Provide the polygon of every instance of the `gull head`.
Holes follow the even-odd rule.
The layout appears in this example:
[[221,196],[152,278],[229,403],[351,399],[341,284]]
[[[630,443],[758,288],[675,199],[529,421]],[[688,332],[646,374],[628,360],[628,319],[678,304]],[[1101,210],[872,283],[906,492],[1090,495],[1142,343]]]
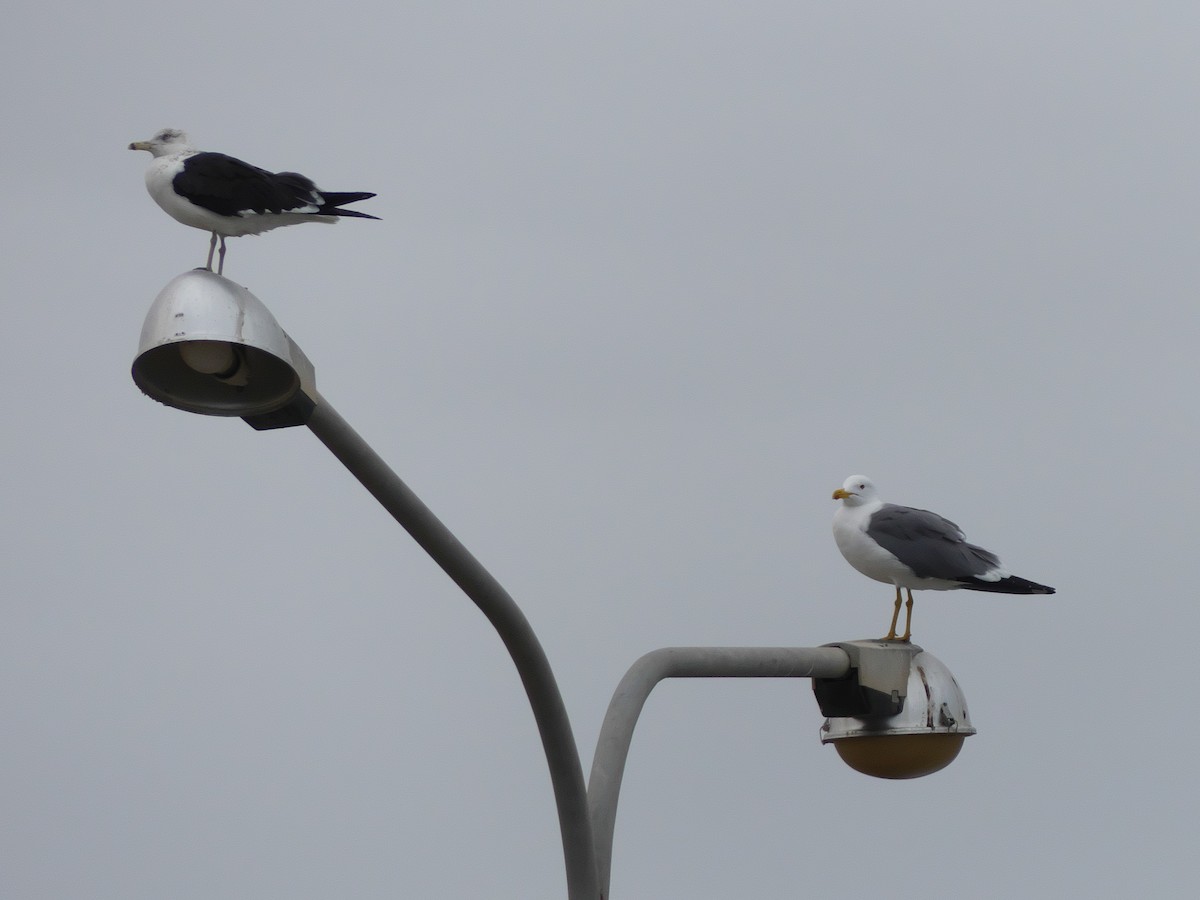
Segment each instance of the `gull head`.
[[844,505],[850,507],[858,506],[876,499],[877,491],[871,479],[863,475],[852,475],[844,481],[843,486],[833,492],[832,499],[842,500]]
[[132,142],[129,146],[130,150],[145,150],[151,153],[156,158],[191,149],[187,136],[184,132],[178,129],[168,128],[161,130],[148,140]]

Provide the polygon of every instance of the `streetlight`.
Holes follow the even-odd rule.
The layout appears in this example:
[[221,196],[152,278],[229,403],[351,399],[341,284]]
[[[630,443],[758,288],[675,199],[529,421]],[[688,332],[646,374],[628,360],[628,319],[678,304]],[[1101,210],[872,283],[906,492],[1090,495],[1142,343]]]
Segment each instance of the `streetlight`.
[[[177,275],[158,295],[146,317],[131,375],[142,392],[167,405],[201,414],[240,417],[257,430],[306,425],[482,610],[503,640],[523,682],[542,740],[557,805],[570,900],[603,900],[608,891],[617,800],[632,733],[649,692],[667,677],[810,677],[826,721],[821,734],[853,768],[880,777],[913,777],[935,771],[952,761],[965,736],[972,733],[963,698],[947,669],[918,647],[897,642],[859,641],[814,648],[666,648],[646,654],[631,667],[614,694],[599,737],[588,789],[584,785],[579,755],[564,704],[545,653],[523,613],[504,589],[316,390],[314,367],[258,299],[243,287],[203,268]],[[888,752],[899,741],[906,746],[900,755]],[[928,703],[911,702],[921,689]]]
[[262,303],[246,289],[208,270],[196,269],[175,277],[159,294],[146,317],[132,374],[141,391],[162,403],[196,413],[241,417],[257,430],[305,425],[329,448],[490,619],[508,649],[527,692],[546,753],[559,816],[570,898],[599,897],[586,794],[577,750],[564,705],[545,653],[519,607],[501,586],[316,390],[314,368]]
[[822,712],[828,717],[821,729],[821,743],[833,743],[843,761],[856,770],[872,776],[891,779],[906,779],[924,776],[946,767],[956,758],[966,737],[976,733],[970,722],[965,697],[949,669],[937,658],[912,643],[883,640],[846,642],[835,645],[849,654],[852,677],[836,679],[814,678],[813,689]]

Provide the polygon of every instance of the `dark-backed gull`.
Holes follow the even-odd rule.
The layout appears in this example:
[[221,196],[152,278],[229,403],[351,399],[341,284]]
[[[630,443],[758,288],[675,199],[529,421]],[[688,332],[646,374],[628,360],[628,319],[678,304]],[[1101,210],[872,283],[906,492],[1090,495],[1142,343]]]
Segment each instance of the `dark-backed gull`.
[[[912,591],[963,589],[1014,594],[1054,594],[1056,589],[1006,573],[995,553],[965,542],[963,532],[954,523],[932,512],[888,503],[879,498],[875,485],[866,476],[853,475],[831,496],[843,502],[833,517],[833,533],[838,547],[851,566],[869,578],[896,586],[895,606],[890,629],[884,640],[907,640],[911,637]],[[903,587],[907,592],[906,628],[903,637],[895,636]]]
[[191,147],[185,133],[176,129],[164,129],[148,140],[130,143],[129,149],[149,151],[154,157],[146,173],[147,189],[154,200],[177,221],[212,233],[206,266],[211,272],[213,255],[219,241],[218,275],[223,272],[226,237],[259,234],[278,227],[306,222],[336,223],[338,217],[378,218],[364,213],[339,207],[376,196],[370,192],[333,193],[319,190],[309,178],[294,172],[273,173],[220,153],[198,151]]

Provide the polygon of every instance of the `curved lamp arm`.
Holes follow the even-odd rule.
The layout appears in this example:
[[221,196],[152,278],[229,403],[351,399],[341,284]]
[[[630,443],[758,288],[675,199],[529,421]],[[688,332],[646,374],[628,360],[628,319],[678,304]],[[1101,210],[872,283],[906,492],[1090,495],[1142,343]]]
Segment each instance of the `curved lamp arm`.
[[644,655],[631,666],[615,691],[600,731],[588,786],[592,828],[601,897],[608,897],[616,810],[623,773],[634,729],[645,702],[653,688],[663,679],[675,677],[760,677],[839,678],[849,672],[850,658],[844,650],[834,647],[801,648],[737,647],[678,647],[658,649]]

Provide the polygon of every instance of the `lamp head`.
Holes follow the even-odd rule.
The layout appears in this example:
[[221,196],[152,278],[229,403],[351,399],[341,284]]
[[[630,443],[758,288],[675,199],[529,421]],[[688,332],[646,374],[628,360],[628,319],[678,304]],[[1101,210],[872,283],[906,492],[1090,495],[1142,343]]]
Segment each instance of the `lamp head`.
[[310,361],[279,325],[264,305],[249,290],[206,269],[195,269],[174,278],[159,294],[145,318],[138,353],[131,370],[134,381],[144,393],[164,404],[196,413],[220,416],[240,416],[256,428],[304,424],[316,398],[315,373]]
[[856,770],[877,777],[893,779],[914,778],[933,773],[952,763],[960,751],[965,737],[976,733],[970,722],[965,697],[947,666],[918,646],[900,641],[857,641],[834,644],[847,652],[851,659],[851,673],[840,679],[813,679],[813,689],[826,720],[821,730],[821,743],[833,743],[843,761]]

